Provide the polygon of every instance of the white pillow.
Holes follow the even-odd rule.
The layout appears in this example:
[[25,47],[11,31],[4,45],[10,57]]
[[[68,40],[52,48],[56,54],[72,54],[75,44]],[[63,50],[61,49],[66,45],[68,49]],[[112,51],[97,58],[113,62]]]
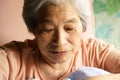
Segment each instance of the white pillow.
[[87,80],[87,78],[100,75],[111,74],[109,72],[98,68],[92,67],[82,67],[82,68],[77,70],[71,74],[71,75],[64,79],[65,80]]

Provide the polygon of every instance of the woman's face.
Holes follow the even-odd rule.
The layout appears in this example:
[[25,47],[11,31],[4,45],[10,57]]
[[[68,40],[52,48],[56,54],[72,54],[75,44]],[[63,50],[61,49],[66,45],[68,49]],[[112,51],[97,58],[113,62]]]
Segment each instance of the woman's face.
[[76,53],[81,45],[81,39],[82,29],[82,25],[79,17],[72,7],[69,5],[58,5],[60,6],[53,4],[47,4],[46,6],[42,7],[39,13],[36,18],[37,18],[37,24],[38,24],[36,29],[35,30],[35,35],[37,44],[40,51],[45,60],[52,62],[53,63],[61,63],[66,61],[72,58]]

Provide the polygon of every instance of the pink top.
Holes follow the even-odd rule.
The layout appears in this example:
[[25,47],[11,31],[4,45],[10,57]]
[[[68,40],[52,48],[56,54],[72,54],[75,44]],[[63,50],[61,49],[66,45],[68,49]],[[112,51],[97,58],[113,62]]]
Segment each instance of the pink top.
[[[38,80],[40,80],[39,59],[40,61],[38,50],[37,51],[36,46],[34,40],[27,40],[24,42],[15,42],[15,41],[5,45],[0,48],[0,79],[3,80],[24,80],[32,78],[38,78]],[[116,72],[120,72],[120,52],[116,50],[112,47],[104,42],[96,39],[90,39],[86,40],[82,40],[81,50],[80,48],[79,53],[76,54],[72,67],[72,70],[70,71],[73,71],[83,66],[89,66],[96,67],[107,70],[108,71],[116,73]]]

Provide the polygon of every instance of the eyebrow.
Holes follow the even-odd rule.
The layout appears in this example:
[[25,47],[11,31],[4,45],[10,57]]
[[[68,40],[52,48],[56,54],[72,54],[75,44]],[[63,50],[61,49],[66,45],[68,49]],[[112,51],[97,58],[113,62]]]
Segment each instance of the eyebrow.
[[38,22],[41,24],[45,24],[46,23],[51,25],[56,26],[56,25],[53,20],[47,19],[48,18],[44,19],[43,19]]
[[40,23],[52,23],[54,22],[48,19],[43,19],[38,22]]
[[[49,19],[43,19],[38,22],[40,23],[49,23],[55,25],[54,21]],[[74,18],[67,20],[62,23],[72,23],[76,22],[76,19]]]
[[72,23],[77,21],[75,20],[77,19],[73,18],[72,19],[64,21],[64,23]]

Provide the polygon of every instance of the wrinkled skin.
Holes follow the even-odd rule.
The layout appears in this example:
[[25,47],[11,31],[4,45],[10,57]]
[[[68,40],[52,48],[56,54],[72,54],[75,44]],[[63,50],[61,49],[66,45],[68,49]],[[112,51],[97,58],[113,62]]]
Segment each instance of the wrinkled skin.
[[83,31],[82,30],[82,25],[79,16],[78,16],[76,11],[74,11],[73,7],[72,7],[69,5],[61,5],[49,4],[49,5],[42,7],[39,13],[36,18],[37,18],[37,27],[35,31],[36,40],[38,45],[38,47],[41,53],[45,60],[51,63],[62,63],[66,61],[71,59],[78,50],[80,46],[81,42],[81,35]]

